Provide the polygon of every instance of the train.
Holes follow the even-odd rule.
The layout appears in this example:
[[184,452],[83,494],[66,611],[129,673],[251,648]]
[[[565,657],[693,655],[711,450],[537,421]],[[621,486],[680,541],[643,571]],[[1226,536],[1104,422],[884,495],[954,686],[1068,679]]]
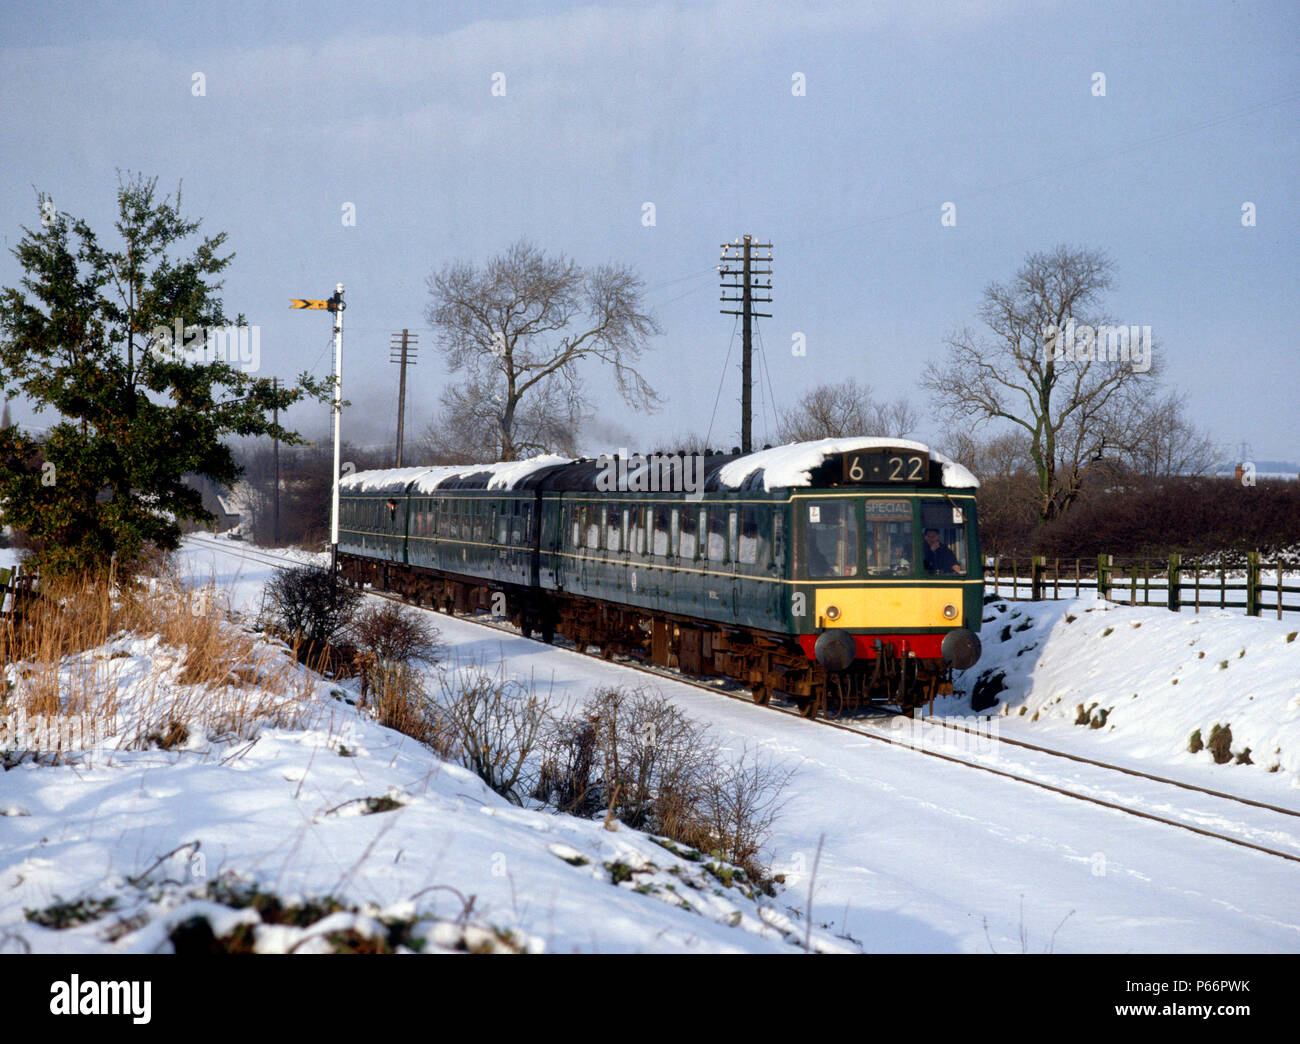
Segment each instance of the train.
[[631,656],[693,676],[727,678],[749,689],[756,703],[791,702],[806,716],[834,716],[876,703],[908,713],[953,689],[953,674],[978,662],[984,589],[976,509],[977,480],[965,467],[922,443],[903,439],[837,438],[731,453],[619,454],[577,459],[549,455],[488,465],[419,467],[356,472],[341,479],[337,561],[341,579],[448,612],[503,614],[526,635],[550,643],[559,633],[584,652]]

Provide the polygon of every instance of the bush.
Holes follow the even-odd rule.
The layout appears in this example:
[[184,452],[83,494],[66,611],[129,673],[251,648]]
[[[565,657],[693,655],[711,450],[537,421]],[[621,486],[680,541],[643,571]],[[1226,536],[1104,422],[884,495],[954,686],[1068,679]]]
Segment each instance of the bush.
[[532,687],[505,678],[500,670],[494,674],[481,667],[470,667],[444,673],[440,680],[440,693],[436,701],[436,748],[443,756],[452,758],[473,771],[494,791],[517,804],[522,804],[522,795],[530,790],[524,781],[526,772],[550,715],[550,702],[537,696]]
[[396,602],[385,600],[364,608],[351,623],[349,630],[352,639],[359,651],[378,666],[415,661],[435,663],[442,649],[439,630],[428,621],[426,614]]
[[342,583],[330,569],[311,565],[282,570],[265,587],[265,608],[271,618],[272,626],[299,643],[307,653],[319,653],[337,641],[344,633],[362,597],[359,591]]
[[586,712],[562,718],[552,724],[543,739],[541,766],[537,785],[532,795],[535,799],[552,805],[564,813],[588,817],[604,807],[601,788],[594,774],[597,764],[597,716]]
[[566,812],[587,816],[604,809],[628,826],[658,834],[739,866],[757,883],[765,874],[756,857],[769,838],[780,807],[779,796],[793,773],[747,748],[735,762],[724,758],[706,728],[683,713],[663,695],[638,689],[597,689],[583,712],[554,721],[542,746],[542,764],[533,796]]

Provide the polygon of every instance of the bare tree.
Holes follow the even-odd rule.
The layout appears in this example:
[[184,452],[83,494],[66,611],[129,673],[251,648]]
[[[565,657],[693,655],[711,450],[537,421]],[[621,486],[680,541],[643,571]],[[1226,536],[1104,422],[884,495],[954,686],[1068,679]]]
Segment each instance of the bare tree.
[[1111,288],[1113,265],[1103,252],[1059,246],[1051,252],[1030,254],[1009,284],[991,283],[984,292],[979,315],[991,334],[978,335],[965,328],[947,339],[950,352],[944,365],[930,364],[922,380],[940,410],[955,422],[1006,421],[1028,434],[1030,455],[1038,483],[1038,518],[1048,521],[1068,509],[1078,496],[1087,467],[1132,443],[1134,420],[1144,413],[1156,369],[1141,373],[1124,360],[1072,358],[1058,359],[1044,348],[1053,332],[1064,330],[1070,318],[1095,330],[1115,325],[1099,313],[1102,295]]
[[776,435],[781,442],[812,441],[827,438],[858,436],[904,437],[916,430],[920,422],[919,413],[903,398],[890,402],[876,401],[869,386],[860,386],[853,378],[845,382],[821,384],[804,395],[795,406],[782,412]]
[[[446,388],[441,397],[442,411],[424,430],[421,441],[427,464],[467,464],[496,462],[501,448],[496,404],[477,384],[467,382]],[[576,416],[556,382],[541,384],[522,404],[514,414],[513,431],[516,450],[576,455],[581,418]]]
[[1165,399],[1153,405],[1134,427],[1130,443],[1126,448],[1126,460],[1137,472],[1149,478],[1166,478],[1181,475],[1193,476],[1207,474],[1223,456],[1208,431],[1196,429],[1186,416],[1186,397],[1172,391]]
[[491,424],[499,448],[498,459],[509,460],[547,448],[545,441],[521,432],[521,411],[527,397],[547,397],[552,410],[561,405],[564,422],[573,425],[587,406],[578,369],[583,360],[595,360],[612,366],[620,395],[630,405],[648,410],[659,398],[635,366],[651,335],[661,332],[654,318],[641,310],[642,281],[630,268],[607,263],[586,269],[564,256],[550,257],[522,239],[480,269],[468,263],[451,263],[429,278],[430,303],[426,313],[452,372],[466,374],[453,399],[456,410]]

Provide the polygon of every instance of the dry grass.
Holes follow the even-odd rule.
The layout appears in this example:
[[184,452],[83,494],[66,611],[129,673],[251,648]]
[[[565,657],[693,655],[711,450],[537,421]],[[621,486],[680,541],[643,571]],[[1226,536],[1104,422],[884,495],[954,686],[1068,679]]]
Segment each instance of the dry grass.
[[34,732],[61,737],[53,745],[64,750],[77,749],[88,735],[102,741],[114,736],[119,747],[177,747],[187,742],[196,727],[213,738],[249,737],[260,724],[299,726],[314,681],[283,651],[238,626],[228,612],[228,597],[213,580],[194,587],[173,574],[165,573],[119,584],[115,577],[63,578],[43,583],[39,596],[25,602],[21,613],[0,623],[0,676],[5,680],[0,702],[0,747],[20,720],[29,736]]

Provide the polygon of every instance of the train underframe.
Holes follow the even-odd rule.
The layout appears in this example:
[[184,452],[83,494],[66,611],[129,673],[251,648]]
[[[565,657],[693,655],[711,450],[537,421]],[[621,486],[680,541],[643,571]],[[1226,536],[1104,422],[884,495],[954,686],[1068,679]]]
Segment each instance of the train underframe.
[[559,633],[585,652],[595,647],[606,660],[621,654],[698,677],[723,677],[749,688],[757,704],[768,704],[774,697],[794,702],[802,715],[836,717],[872,704],[894,706],[909,716],[939,695],[952,692],[951,670],[943,661],[898,654],[890,643],[878,643],[875,658],[857,658],[847,670],[833,673],[808,656],[794,637],[620,605],[578,595],[507,584],[485,584],[481,579],[344,554],[339,555],[340,575],[350,584],[396,594],[412,603],[450,613],[499,612],[503,595],[505,615],[527,638],[536,635],[548,643]]

